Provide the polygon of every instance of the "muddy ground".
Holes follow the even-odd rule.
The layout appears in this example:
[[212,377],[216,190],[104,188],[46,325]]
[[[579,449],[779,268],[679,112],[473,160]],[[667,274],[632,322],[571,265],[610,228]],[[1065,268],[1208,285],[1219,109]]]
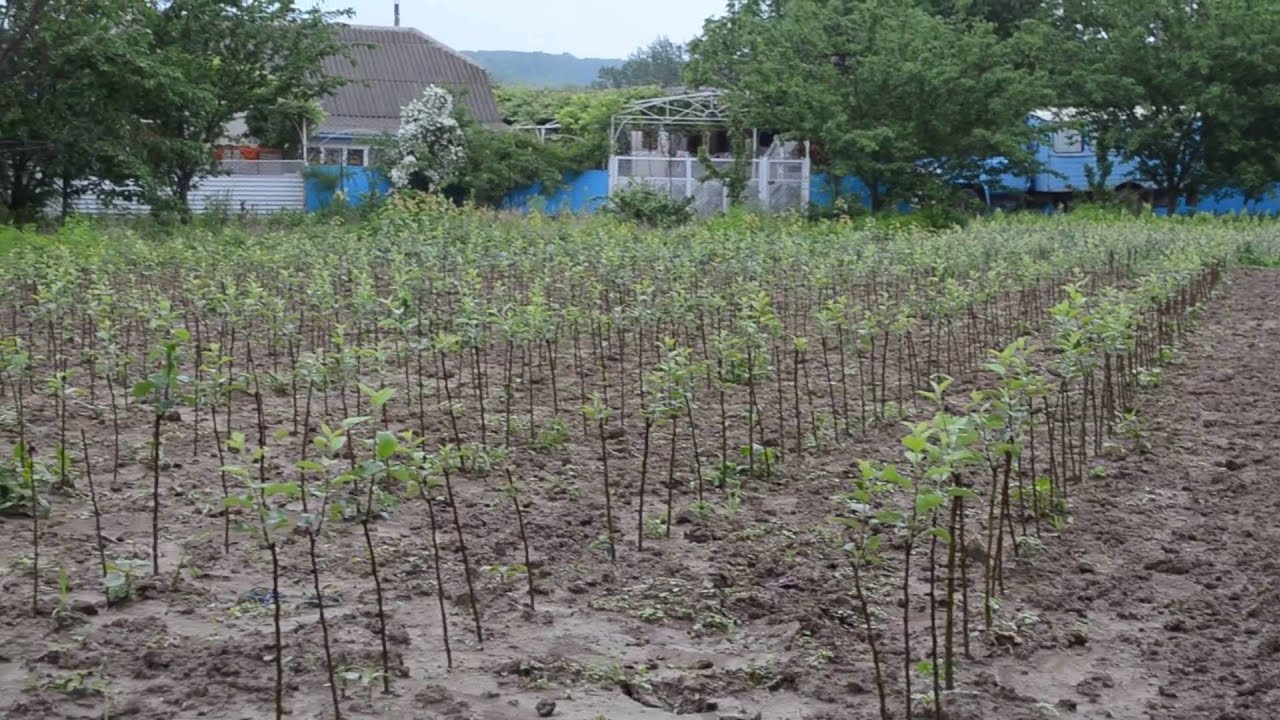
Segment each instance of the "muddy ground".
[[[516,456],[532,548],[537,611],[526,610],[525,577],[500,570],[523,562],[513,512],[499,473],[454,479],[474,570],[485,637],[477,642],[454,534],[439,528],[454,669],[446,669],[425,502],[411,499],[372,525],[387,598],[393,693],[381,692],[374,594],[359,523],[335,520],[324,533],[321,564],[336,664],[349,670],[342,701],[344,717],[502,720],[539,717],[540,710],[568,720],[647,720],[673,717],[776,720],[877,718],[868,653],[859,633],[839,534],[828,518],[857,458],[897,453],[897,431],[891,426],[838,450],[788,459],[778,477],[747,480],[736,512],[722,491],[709,494],[715,514],[706,520],[691,514],[690,468],[680,467],[679,522],[635,549],[638,435],[633,429],[608,440],[617,477],[618,561],[612,564],[598,541],[604,526],[597,452],[587,443]],[[1280,352],[1280,303],[1275,274],[1241,271],[1223,288],[1183,348],[1184,358],[1142,402],[1143,431],[1126,440],[1127,454],[1097,462],[1099,470],[1073,490],[1070,526],[1010,568],[998,615],[1005,629],[998,644],[976,632],[948,707],[953,718],[1274,718],[1280,703],[1280,553],[1280,496],[1272,487],[1280,422],[1280,379],[1270,368]],[[56,495],[42,535],[42,602],[32,616],[30,519],[0,518],[0,718],[271,718],[274,657],[270,608],[249,592],[270,586],[269,558],[248,534],[236,533],[224,555],[216,454],[208,441],[197,456],[190,451],[191,416],[165,426],[171,450],[165,468],[160,578],[150,576],[147,436],[133,429],[126,436],[124,461],[113,479],[108,422],[78,413],[71,424],[89,431],[109,558],[143,559],[132,602],[107,608],[98,585],[93,518],[86,490]],[[303,533],[291,532],[281,542],[287,708],[292,718],[332,717]],[[49,410],[36,406],[37,444],[51,444]],[[656,481],[647,491],[647,516],[660,513],[666,490]],[[901,657],[889,654],[888,683],[899,689]],[[146,427],[146,410],[136,408],[122,421],[130,428]],[[287,427],[288,409],[281,403],[270,412],[273,427]],[[896,611],[888,588],[877,588],[882,607]],[[71,588],[59,599],[59,567],[65,568]],[[666,444],[655,439],[655,464],[662,468]],[[235,416],[236,427],[250,430],[248,413]]]

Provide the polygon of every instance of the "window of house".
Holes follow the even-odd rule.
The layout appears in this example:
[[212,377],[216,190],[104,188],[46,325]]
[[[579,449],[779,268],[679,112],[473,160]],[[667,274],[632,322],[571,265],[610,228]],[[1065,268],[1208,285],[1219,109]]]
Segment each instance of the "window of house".
[[366,146],[353,146],[336,145],[332,146],[312,146],[308,148],[307,155],[308,162],[313,164],[334,165],[343,165],[359,167],[368,166],[372,160],[372,149]]

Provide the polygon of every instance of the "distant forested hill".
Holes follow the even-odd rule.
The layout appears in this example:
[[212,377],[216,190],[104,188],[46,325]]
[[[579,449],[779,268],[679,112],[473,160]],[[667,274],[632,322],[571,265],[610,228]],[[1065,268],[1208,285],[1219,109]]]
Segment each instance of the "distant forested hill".
[[553,54],[538,52],[501,51],[465,51],[466,55],[485,67],[495,81],[501,84],[551,88],[590,85],[596,78],[600,68],[621,65],[623,61],[619,59],[579,58],[569,54]]

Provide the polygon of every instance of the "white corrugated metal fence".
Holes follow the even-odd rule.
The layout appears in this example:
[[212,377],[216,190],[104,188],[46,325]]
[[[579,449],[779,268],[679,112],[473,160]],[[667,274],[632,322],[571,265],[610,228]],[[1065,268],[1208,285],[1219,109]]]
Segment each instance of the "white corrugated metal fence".
[[[215,209],[235,214],[268,214],[284,210],[301,211],[306,208],[305,181],[299,172],[275,175],[250,175],[240,174],[213,176],[202,179],[188,197],[192,212],[201,213]],[[116,201],[108,205],[92,194],[76,197],[72,202],[73,211],[82,214],[139,214],[148,212],[150,208],[143,203]]]

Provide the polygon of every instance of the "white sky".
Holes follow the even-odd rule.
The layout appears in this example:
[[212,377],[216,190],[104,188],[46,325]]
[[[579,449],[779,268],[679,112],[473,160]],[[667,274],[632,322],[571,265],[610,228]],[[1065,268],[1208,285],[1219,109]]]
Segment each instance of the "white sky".
[[[663,34],[678,42],[684,42],[698,34],[705,19],[724,10],[723,0],[401,0],[402,24],[415,27],[458,50],[515,50],[557,53],[568,52],[581,57],[624,57]],[[327,9],[352,8],[356,14],[352,22],[375,25],[392,25],[394,0],[320,0]]]

